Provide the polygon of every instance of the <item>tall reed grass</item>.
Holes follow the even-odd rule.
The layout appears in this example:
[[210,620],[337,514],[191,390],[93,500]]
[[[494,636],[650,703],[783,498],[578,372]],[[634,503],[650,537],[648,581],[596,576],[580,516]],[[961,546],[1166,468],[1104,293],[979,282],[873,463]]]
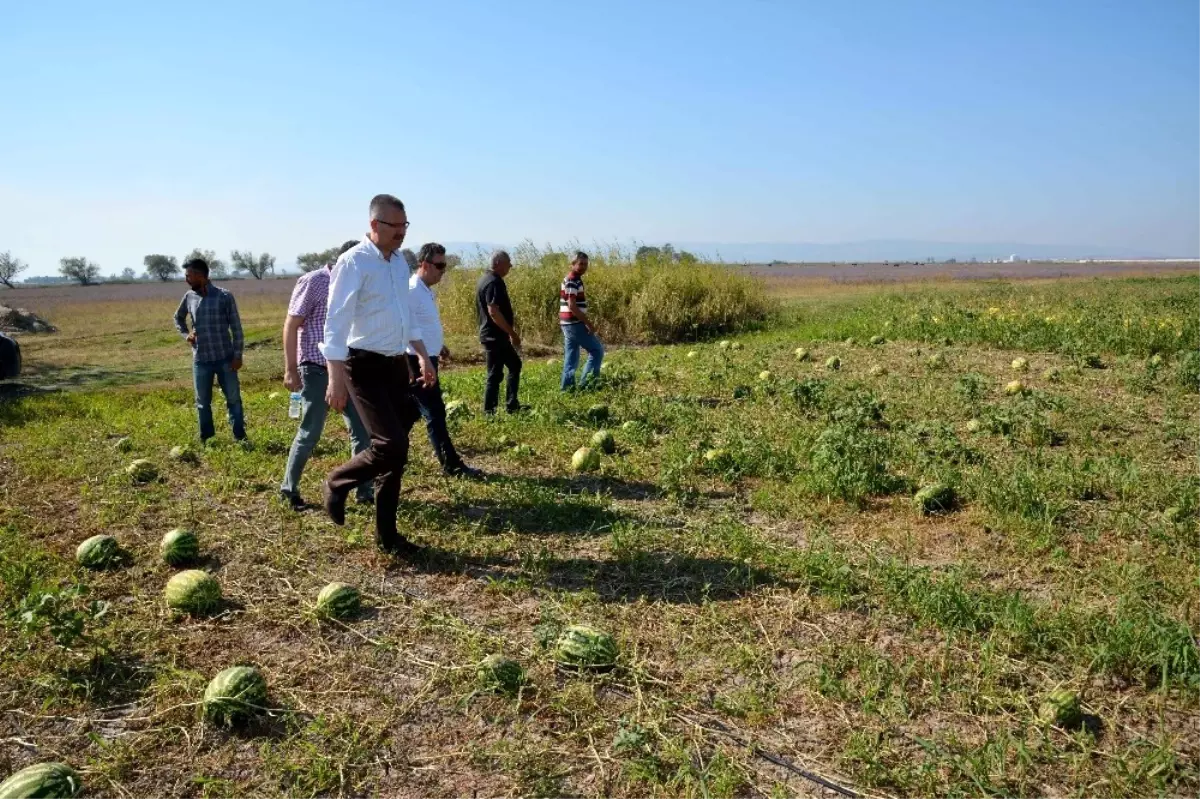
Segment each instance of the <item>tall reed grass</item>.
[[[585,278],[589,316],[596,322],[600,338],[609,343],[666,343],[702,339],[762,325],[777,307],[760,282],[717,263],[679,263],[659,258],[636,263],[632,253],[617,247],[589,251],[590,268]],[[567,272],[571,255],[567,251],[539,247],[529,241],[510,251],[514,266],[506,279],[519,330],[526,341],[548,344],[559,338],[558,313],[560,283]],[[475,284],[490,261],[490,254],[481,251],[450,271],[439,288],[441,312],[445,328],[450,334],[466,335],[477,329]]]

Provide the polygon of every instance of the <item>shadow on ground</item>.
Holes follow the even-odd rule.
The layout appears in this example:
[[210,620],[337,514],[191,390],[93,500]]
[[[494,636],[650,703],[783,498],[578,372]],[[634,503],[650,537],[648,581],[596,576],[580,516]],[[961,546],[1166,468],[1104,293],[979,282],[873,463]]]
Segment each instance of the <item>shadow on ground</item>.
[[548,557],[524,563],[505,557],[472,558],[443,550],[431,549],[412,568],[425,573],[465,574],[474,578],[500,582],[521,579],[556,590],[565,591],[592,590],[603,602],[624,603],[641,601],[691,604],[740,598],[764,586],[790,588],[792,583],[767,570],[727,558],[699,557],[667,551],[643,551],[613,560]]

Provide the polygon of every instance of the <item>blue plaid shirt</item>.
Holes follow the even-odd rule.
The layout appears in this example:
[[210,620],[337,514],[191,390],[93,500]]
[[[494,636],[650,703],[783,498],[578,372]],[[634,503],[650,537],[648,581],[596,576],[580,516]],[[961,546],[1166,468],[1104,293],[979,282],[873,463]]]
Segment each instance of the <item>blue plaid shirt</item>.
[[244,336],[235,300],[230,292],[209,283],[204,296],[191,289],[184,296],[175,314],[175,323],[179,332],[186,338],[188,334],[187,319],[190,314],[192,322],[192,329],[196,334],[196,341],[193,346],[195,362],[221,361],[230,358],[241,358],[243,354]]

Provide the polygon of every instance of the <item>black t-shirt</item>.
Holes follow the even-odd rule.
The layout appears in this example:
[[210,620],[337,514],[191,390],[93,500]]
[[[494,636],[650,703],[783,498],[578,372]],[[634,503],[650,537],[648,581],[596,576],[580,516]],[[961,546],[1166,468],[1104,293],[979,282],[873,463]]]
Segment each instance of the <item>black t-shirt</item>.
[[488,305],[497,305],[501,315],[511,327],[514,323],[514,314],[505,281],[490,270],[485,272],[478,282],[476,290],[476,302],[479,321],[479,338],[482,343],[501,341],[508,341],[508,336],[491,318],[488,312]]

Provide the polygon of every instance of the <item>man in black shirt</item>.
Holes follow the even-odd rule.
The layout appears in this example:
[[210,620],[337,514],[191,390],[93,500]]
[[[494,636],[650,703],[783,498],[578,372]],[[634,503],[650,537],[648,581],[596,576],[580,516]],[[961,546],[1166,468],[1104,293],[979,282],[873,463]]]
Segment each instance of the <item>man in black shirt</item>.
[[495,413],[498,403],[499,390],[504,368],[508,369],[506,389],[506,410],[512,414],[521,409],[518,400],[519,380],[522,362],[519,353],[521,339],[515,328],[513,311],[504,278],[511,269],[511,259],[507,252],[501,250],[493,254],[490,270],[485,272],[477,284],[476,295],[477,314],[480,322],[479,335],[485,354],[486,376],[484,411],[489,414]]

